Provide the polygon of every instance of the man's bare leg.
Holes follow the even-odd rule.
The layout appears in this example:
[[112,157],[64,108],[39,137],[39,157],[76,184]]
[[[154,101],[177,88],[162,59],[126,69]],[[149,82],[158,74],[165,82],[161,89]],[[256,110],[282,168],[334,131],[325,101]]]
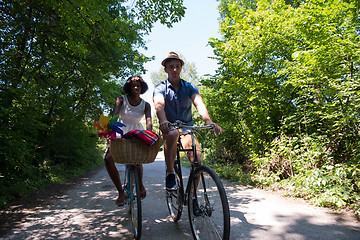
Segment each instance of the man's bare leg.
[[[188,135],[183,135],[179,138],[181,138],[181,142],[182,146],[186,149],[191,149],[192,147],[192,139],[190,134],[186,134]],[[195,137],[196,151],[199,165],[200,164],[202,164],[202,157],[200,145]],[[192,151],[188,151],[190,152],[186,152],[186,154],[188,158],[192,165],[194,161],[194,155]]]
[[[181,139],[182,146],[187,149],[191,149],[192,147],[192,138],[190,134],[188,134],[180,137]],[[197,217],[201,215],[198,203],[195,197],[193,197],[193,215]],[[201,149],[199,144],[196,138],[195,137],[196,152],[199,164],[202,164],[202,158]],[[187,156],[191,163],[192,165],[194,161],[194,155],[192,151],[188,152],[186,152]],[[196,195],[195,191],[197,190],[200,184],[200,178],[197,178],[196,181],[196,189],[194,189],[194,190],[193,196],[197,196]]]
[[166,134],[164,134],[164,150],[166,166],[166,172],[169,173],[173,173],[174,171],[174,163],[176,155],[177,142],[178,136],[179,138],[179,132],[176,130],[172,130],[174,131],[170,131]]
[[179,134],[180,133],[176,130],[172,130],[174,131],[169,131],[168,133],[164,134],[164,150],[166,166],[166,189],[170,191],[172,190],[176,190],[178,186],[177,186],[175,173],[174,172],[174,163],[177,151],[176,152],[177,145],[177,141]]

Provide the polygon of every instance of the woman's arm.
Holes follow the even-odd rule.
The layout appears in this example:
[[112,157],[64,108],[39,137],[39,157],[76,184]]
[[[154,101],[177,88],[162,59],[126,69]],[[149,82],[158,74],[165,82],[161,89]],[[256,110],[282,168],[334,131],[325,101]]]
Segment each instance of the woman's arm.
[[151,111],[151,107],[149,103],[147,102],[145,102],[145,113],[146,125],[146,129],[148,130],[152,130],[152,122]]
[[113,112],[113,116],[118,115],[120,112],[121,107],[123,104],[123,97],[117,97],[114,105]]

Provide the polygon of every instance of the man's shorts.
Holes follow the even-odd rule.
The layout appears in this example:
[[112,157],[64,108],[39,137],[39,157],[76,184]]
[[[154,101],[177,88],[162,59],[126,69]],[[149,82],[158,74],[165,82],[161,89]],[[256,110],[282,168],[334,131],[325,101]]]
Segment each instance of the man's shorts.
[[[179,136],[181,144],[184,149],[191,149],[192,145],[192,139],[191,134],[186,134],[184,135],[180,128],[179,131],[178,129],[180,135]],[[195,135],[194,134],[194,138],[197,152],[198,151],[201,151],[200,145]]]

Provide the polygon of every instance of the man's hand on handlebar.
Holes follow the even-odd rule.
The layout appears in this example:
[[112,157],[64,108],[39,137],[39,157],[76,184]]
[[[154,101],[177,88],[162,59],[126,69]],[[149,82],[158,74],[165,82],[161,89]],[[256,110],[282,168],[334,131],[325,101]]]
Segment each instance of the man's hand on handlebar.
[[[199,129],[211,128],[217,136],[218,135],[223,133],[223,129],[217,124],[211,121],[208,121],[206,126],[198,126],[184,125],[181,121],[177,121],[174,123],[165,122],[162,124],[164,124],[163,128],[165,129],[165,124],[167,124],[169,131],[180,128],[190,129],[194,130]],[[160,126],[162,125],[161,123]]]
[[214,128],[213,129],[216,135],[222,134],[223,133],[223,129],[217,124],[213,122],[210,124],[213,125]]
[[170,129],[169,128],[169,123],[171,122],[167,121],[165,121],[159,124],[161,125],[159,127],[162,133],[166,134],[168,133]]

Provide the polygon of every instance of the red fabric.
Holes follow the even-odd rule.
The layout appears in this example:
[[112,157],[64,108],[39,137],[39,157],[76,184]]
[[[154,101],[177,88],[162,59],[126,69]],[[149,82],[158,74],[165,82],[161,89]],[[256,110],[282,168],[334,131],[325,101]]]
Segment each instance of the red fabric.
[[134,137],[139,139],[149,146],[149,147],[153,145],[159,138],[157,134],[149,130],[141,130],[133,129],[124,135],[123,138],[129,139],[134,138]]

